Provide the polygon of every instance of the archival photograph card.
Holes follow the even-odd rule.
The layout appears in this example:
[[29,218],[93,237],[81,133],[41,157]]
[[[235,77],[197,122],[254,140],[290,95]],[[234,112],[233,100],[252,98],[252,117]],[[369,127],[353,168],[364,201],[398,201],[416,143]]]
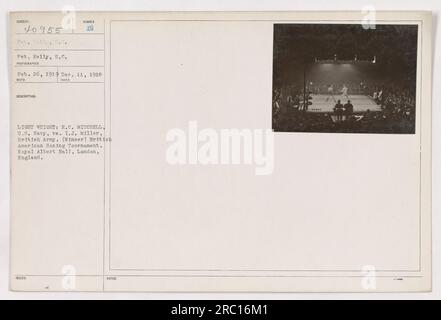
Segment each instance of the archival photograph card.
[[431,290],[431,143],[432,25],[430,12],[376,12],[373,16],[355,12],[14,12],[10,14],[11,149],[11,291],[208,292],[426,292]]

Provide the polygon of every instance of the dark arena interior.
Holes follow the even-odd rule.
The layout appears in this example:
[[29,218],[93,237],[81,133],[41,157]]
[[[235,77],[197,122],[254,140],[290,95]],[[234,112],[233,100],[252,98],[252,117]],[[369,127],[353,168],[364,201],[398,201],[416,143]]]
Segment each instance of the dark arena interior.
[[354,133],[385,133],[410,134],[415,133],[416,106],[418,29],[418,25],[378,25],[367,28],[360,24],[353,25],[335,24],[275,24],[274,29],[272,125],[275,132],[331,132]]

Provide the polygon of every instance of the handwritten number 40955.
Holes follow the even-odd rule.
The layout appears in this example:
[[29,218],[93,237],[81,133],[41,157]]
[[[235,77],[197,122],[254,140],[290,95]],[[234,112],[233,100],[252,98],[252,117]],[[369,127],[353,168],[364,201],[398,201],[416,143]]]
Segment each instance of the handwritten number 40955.
[[39,26],[37,27],[28,25],[28,26],[25,27],[25,33],[32,33],[51,34],[57,34],[61,33],[62,27],[46,26]]

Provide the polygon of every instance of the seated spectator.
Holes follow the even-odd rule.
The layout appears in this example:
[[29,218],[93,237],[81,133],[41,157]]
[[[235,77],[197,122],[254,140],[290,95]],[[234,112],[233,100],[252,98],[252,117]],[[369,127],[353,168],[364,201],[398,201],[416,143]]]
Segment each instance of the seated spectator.
[[350,100],[348,100],[348,101],[344,106],[345,112],[348,117],[349,117],[353,114],[354,106],[352,105]]
[[344,107],[341,103],[341,102],[339,99],[338,101],[334,108],[334,111],[337,116],[337,120],[340,121],[343,119]]

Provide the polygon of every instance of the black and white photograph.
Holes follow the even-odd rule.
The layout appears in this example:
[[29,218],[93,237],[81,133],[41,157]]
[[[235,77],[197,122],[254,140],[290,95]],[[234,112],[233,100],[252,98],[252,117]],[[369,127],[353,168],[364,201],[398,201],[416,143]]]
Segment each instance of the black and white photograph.
[[342,133],[405,134],[415,134],[418,42],[418,25],[364,25],[360,23],[351,25],[345,24],[274,24],[272,125],[275,132],[319,132]]
[[0,170],[5,178],[0,180],[0,300],[154,300],[146,312],[160,319],[262,318],[283,319],[287,313],[295,313],[291,300],[413,300],[441,298],[441,220],[435,213],[441,207],[440,188],[440,98],[441,1],[414,2],[402,0],[342,0],[335,2],[314,0],[218,1],[138,1],[97,0],[92,3],[81,0],[58,1],[0,0],[0,48],[0,59],[6,72],[0,73]]

